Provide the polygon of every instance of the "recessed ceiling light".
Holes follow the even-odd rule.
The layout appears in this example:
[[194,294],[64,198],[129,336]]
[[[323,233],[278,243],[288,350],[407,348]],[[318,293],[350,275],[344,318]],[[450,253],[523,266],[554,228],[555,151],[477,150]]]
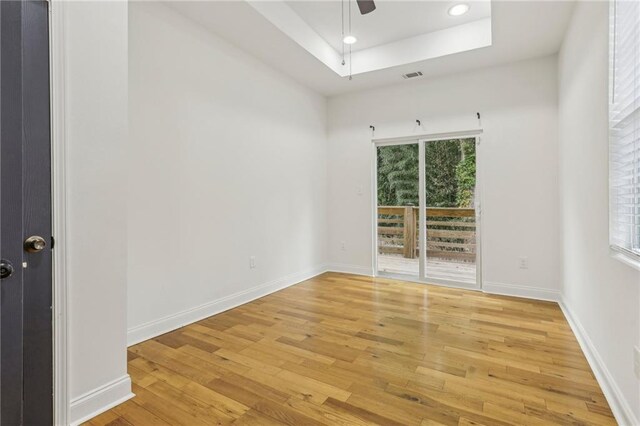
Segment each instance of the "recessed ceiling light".
[[351,35],[348,35],[343,38],[343,42],[346,44],[353,44],[357,42],[357,38],[356,37]]
[[470,8],[471,7],[467,4],[462,3],[453,6],[448,10],[448,14],[452,16],[459,16],[464,14],[468,12]]

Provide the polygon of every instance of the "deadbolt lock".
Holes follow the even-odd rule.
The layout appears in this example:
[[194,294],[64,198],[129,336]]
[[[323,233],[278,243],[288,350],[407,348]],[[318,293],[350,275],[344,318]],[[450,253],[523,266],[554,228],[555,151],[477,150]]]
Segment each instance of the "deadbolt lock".
[[24,248],[26,252],[32,253],[36,253],[42,251],[46,245],[46,241],[40,236],[29,236],[24,242]]
[[12,275],[14,271],[13,266],[10,261],[3,259],[0,262],[0,279],[3,279],[8,278]]

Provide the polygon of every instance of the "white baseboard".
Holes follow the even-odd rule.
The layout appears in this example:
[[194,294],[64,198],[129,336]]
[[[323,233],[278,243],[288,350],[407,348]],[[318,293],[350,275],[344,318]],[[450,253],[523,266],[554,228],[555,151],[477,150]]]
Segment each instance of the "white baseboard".
[[370,267],[366,267],[355,265],[334,263],[326,265],[326,272],[334,272],[351,274],[360,275],[371,277],[374,275],[373,269]]
[[486,293],[528,298],[532,299],[559,302],[560,300],[560,292],[557,290],[535,287],[524,286],[485,281],[482,283],[482,290]]
[[624,426],[631,426],[640,425],[640,421],[635,416],[631,408],[621,392],[612,376],[599,354],[596,348],[578,319],[562,299],[559,304],[573,332],[576,337],[583,352],[602,390],[619,425]]
[[[287,276],[199,306],[128,330],[128,344],[132,345],[238,306],[327,272],[335,272],[369,276],[373,276],[373,270],[366,267],[342,264],[329,264],[325,266]],[[610,405],[616,419],[620,425],[640,425],[591,341],[580,323],[561,299],[559,292],[555,290],[484,281],[482,291],[490,293],[558,302],[580,345]],[[70,408],[71,425],[75,426],[133,397],[130,378],[126,375],[71,401]]]
[[322,266],[313,269],[289,275],[279,279],[221,298],[181,312],[177,313],[128,329],[127,334],[127,344],[130,346],[168,332],[238,306],[311,278],[326,272],[326,268]]
[[120,404],[133,397],[134,395],[131,391],[131,380],[128,374],[119,378],[102,386],[71,400],[70,405],[70,424],[74,426],[78,425]]

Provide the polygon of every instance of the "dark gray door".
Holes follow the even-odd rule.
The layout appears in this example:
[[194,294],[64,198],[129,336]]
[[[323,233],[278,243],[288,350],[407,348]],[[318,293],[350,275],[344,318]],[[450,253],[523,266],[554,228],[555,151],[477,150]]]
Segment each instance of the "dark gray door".
[[44,1],[0,1],[0,241],[1,275],[0,286],[0,424],[5,425],[46,425],[53,423],[52,308],[52,272],[50,130],[48,12],[48,4]]

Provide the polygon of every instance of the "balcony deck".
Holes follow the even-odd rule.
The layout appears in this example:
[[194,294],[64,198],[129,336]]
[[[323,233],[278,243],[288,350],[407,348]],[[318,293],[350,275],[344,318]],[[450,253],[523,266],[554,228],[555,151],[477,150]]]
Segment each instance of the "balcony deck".
[[[461,262],[452,260],[434,259],[427,259],[427,279],[431,278],[436,279],[448,280],[466,283],[476,283],[476,267],[475,263],[469,262]],[[417,276],[419,272],[419,267],[418,258],[410,259],[395,255],[388,255],[378,254],[378,271],[393,274],[412,275]]]
[[[476,211],[472,208],[444,207],[426,207],[426,279],[455,281],[462,283],[476,284]],[[411,275],[415,277],[419,276],[419,259],[420,255],[419,230],[422,225],[418,208],[413,206],[378,206],[378,271],[393,274]]]

